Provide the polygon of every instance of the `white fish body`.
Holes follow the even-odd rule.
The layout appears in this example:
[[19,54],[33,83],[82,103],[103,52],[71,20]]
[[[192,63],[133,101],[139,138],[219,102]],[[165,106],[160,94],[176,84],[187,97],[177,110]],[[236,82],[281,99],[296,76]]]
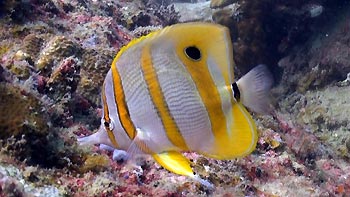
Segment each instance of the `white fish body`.
[[[105,144],[121,150],[132,151],[137,149],[152,156],[163,167],[175,173],[194,177],[189,161],[179,152],[184,151],[194,151],[216,159],[230,159],[244,156],[252,152],[255,148],[258,137],[254,122],[242,103],[259,112],[265,110],[268,103],[266,95],[272,84],[271,76],[265,66],[260,66],[253,70],[242,80],[235,83],[233,76],[233,62],[231,41],[228,29],[220,25],[205,23],[185,23],[171,26],[131,42],[117,54],[106,77],[102,91],[103,114],[101,127],[97,133],[78,140],[83,144]],[[234,91],[238,91],[243,99],[234,97]]]

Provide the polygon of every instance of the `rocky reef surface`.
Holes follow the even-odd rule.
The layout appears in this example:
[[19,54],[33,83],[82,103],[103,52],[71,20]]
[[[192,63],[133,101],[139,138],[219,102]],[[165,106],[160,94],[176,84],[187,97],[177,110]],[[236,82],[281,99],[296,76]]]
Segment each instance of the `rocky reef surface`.
[[[0,197],[13,196],[347,196],[350,192],[350,99],[350,22],[350,5],[347,1],[319,0],[296,1],[250,0],[182,0],[93,1],[67,1],[49,0],[31,1],[5,0],[0,3]],[[138,169],[121,162],[113,161],[111,153],[94,146],[88,147],[78,147],[76,137],[94,133],[100,124],[101,107],[100,102],[100,89],[105,75],[117,51],[131,40],[168,25],[188,21],[206,21],[219,23],[230,27],[233,44],[237,78],[259,63],[267,64],[273,72],[276,83],[272,93],[276,109],[272,116],[254,115],[260,135],[257,148],[251,155],[245,158],[227,161],[209,159],[194,153],[185,153],[191,160],[194,171],[215,185],[215,190],[211,190],[188,178],[172,174],[158,166],[152,159],[147,159]]]

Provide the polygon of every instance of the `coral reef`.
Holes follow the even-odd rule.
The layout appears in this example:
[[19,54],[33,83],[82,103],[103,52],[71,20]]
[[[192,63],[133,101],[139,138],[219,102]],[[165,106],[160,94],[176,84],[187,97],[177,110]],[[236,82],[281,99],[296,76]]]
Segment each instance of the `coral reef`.
[[0,110],[0,131],[1,129],[0,138],[6,138],[12,135],[16,136],[27,135],[34,133],[34,135],[47,135],[49,129],[47,124],[48,120],[45,113],[42,113],[42,108],[41,101],[34,96],[30,94],[27,95],[17,87],[13,86],[12,84],[0,83],[0,95],[1,99]]
[[[306,44],[301,47],[297,48],[288,55],[281,59],[278,64],[283,70],[282,83],[289,88],[283,88],[286,90],[292,91],[296,90],[301,93],[303,93],[307,90],[312,89],[321,88],[331,83],[345,79],[350,71],[349,56],[349,46],[345,43],[349,43],[350,34],[349,31],[349,25],[346,19],[349,17],[348,8],[343,8],[338,11],[338,21],[330,21],[327,26],[312,37]],[[289,73],[294,73],[292,79],[289,75]]]
[[115,50],[95,49],[86,49],[82,57],[82,65],[79,82],[78,86],[77,93],[81,95],[97,106],[100,102],[100,92],[103,81],[109,69],[115,54]]
[[206,1],[202,2],[199,2],[194,4],[192,3],[183,3],[185,2],[174,3],[174,9],[179,13],[180,19],[179,17],[179,22],[199,21],[211,21],[212,16],[212,12],[209,6],[210,1]]
[[8,17],[13,21],[18,23],[23,22],[25,21],[26,17],[30,16],[31,13],[32,15],[32,4],[26,1],[9,0],[7,1],[1,1],[0,4],[0,17],[4,16],[4,15]]
[[[268,35],[265,30],[270,22],[269,16],[266,15],[273,7],[272,2],[266,1],[239,1],[235,4],[225,8],[226,5],[233,3],[233,1],[211,1],[211,5],[213,8],[220,7],[224,7],[224,8],[216,10],[213,15],[213,20],[218,23],[228,26],[230,28],[235,54],[235,62],[241,72],[245,73],[259,63],[264,63],[268,65],[274,65],[270,57],[275,55],[266,53],[277,53],[270,47],[274,46],[273,41],[268,39]],[[276,35],[281,36],[281,33]],[[250,57],[254,56],[254,58]]]
[[76,56],[79,55],[79,46],[70,40],[63,36],[55,36],[49,41],[41,52],[35,64],[36,65],[36,69],[45,75],[48,73],[52,72],[53,68],[52,67],[62,60],[64,58],[72,56]]
[[229,5],[234,3],[238,1],[236,0],[211,0],[210,3],[210,7],[213,8],[222,8]]
[[344,1],[317,1],[311,0],[300,2],[302,1],[289,2],[291,1],[273,1],[269,0],[259,1],[247,1],[243,0],[231,1],[222,1],[212,0],[211,4],[214,9],[213,20],[218,23],[228,26],[230,28],[234,46],[235,58],[236,65],[242,73],[246,73],[255,65],[263,63],[269,65],[279,79],[281,70],[277,67],[277,63],[283,56],[291,51],[296,45],[306,42],[313,32],[317,32],[320,25],[324,20],[339,9],[339,7],[347,3]]
[[[32,58],[36,58],[40,51],[40,47],[41,48],[44,41],[44,40],[37,35],[33,33],[34,34],[28,34],[28,35],[24,37],[23,42],[22,49],[17,52],[18,53],[20,53],[22,57],[21,60],[26,60],[31,63],[32,66],[36,60]],[[29,59],[26,58],[31,58]]]
[[333,149],[335,154],[336,154],[340,157],[349,157],[345,142],[348,138],[347,131],[350,125],[347,115],[349,112],[349,104],[348,99],[349,85],[344,87],[330,87],[326,89],[308,91],[302,95],[298,93],[288,97],[280,102],[285,106],[289,106],[291,110],[288,112],[297,118],[295,118],[298,124],[306,126],[310,132]]
[[[60,105],[56,105],[46,97],[42,97],[32,89],[27,89],[32,87],[30,84],[29,87],[23,86],[29,84],[13,84],[5,82],[0,82],[0,116],[0,134],[1,154],[5,154],[13,156],[22,162],[29,164],[45,166],[52,166],[59,167],[67,165],[67,158],[81,162],[81,159],[73,159],[82,153],[70,148],[74,143],[75,139],[65,139],[59,136],[62,131],[58,129],[62,124],[62,120],[56,122],[54,117],[65,118],[61,113]],[[59,144],[66,144],[66,146],[60,146]],[[70,134],[67,131],[65,135]]]
[[[123,1],[70,1],[45,0],[41,1],[0,1],[0,196],[203,196],[347,196],[350,191],[349,153],[350,149],[349,120],[349,42],[349,5],[341,1],[320,0],[294,1],[200,0],[169,0],[165,1],[151,0]],[[230,28],[234,46],[234,58],[240,75],[259,63],[269,64],[278,79],[273,95],[278,106],[272,116],[254,115],[260,135],[256,150],[248,157],[227,161],[212,160],[192,152],[183,153],[189,158],[196,173],[216,186],[211,190],[189,178],[172,174],[161,167],[147,156],[138,167],[133,161],[114,161],[112,152],[93,146],[82,147],[77,145],[76,138],[90,134],[99,128],[101,112],[100,91],[104,78],[117,51],[132,39],[174,23],[197,20],[218,22]]]
[[145,27],[139,27],[135,28],[132,32],[135,37],[138,38],[142,36],[144,36],[154,31],[160,30],[163,27],[161,26],[149,26]]
[[80,71],[80,66],[77,59],[75,58],[70,57],[61,61],[58,66],[52,72],[50,76],[46,82],[45,91],[50,98],[57,100],[61,100],[63,97],[68,96],[76,90],[80,77],[79,73]]

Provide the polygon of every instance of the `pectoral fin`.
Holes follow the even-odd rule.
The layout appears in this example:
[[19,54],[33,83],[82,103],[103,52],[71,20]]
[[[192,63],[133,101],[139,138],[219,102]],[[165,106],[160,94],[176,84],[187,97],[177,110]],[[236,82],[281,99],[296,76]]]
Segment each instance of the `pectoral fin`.
[[190,176],[190,177],[194,176],[194,174],[190,165],[190,164],[189,160],[180,153],[175,151],[170,151],[166,152],[163,152],[158,154],[154,154],[152,155],[156,162],[166,169],[174,173],[181,175]]
[[136,155],[144,154],[148,154],[152,155],[154,152],[149,148],[149,144],[154,144],[154,143],[147,132],[140,130],[142,129],[137,128],[135,137],[132,141],[127,151],[128,154],[132,157],[133,157]]

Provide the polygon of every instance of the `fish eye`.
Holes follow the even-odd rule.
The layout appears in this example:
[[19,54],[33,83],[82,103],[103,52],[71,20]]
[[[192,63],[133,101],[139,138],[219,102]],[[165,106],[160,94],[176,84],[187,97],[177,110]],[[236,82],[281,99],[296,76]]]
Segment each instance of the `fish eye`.
[[190,46],[186,48],[185,47],[184,53],[185,51],[186,56],[192,60],[197,61],[199,61],[201,58],[201,51],[195,46]]

